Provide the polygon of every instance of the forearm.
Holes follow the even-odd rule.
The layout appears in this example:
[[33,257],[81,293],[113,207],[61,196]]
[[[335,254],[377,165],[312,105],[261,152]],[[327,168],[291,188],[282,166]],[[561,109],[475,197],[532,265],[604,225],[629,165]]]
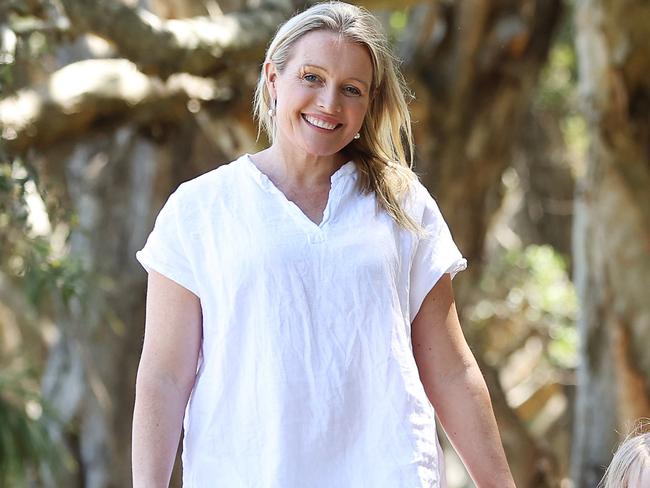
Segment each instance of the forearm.
[[448,378],[439,385],[431,397],[435,399],[434,406],[445,431],[469,472],[478,488],[506,488],[515,486],[506,460],[486,384],[477,365],[473,362],[453,376]]
[[173,381],[153,375],[143,375],[139,374],[136,389],[136,397],[133,422],[132,443],[132,458],[133,484],[134,488],[168,488],[181,433],[184,411],[189,393],[185,388],[179,389]]

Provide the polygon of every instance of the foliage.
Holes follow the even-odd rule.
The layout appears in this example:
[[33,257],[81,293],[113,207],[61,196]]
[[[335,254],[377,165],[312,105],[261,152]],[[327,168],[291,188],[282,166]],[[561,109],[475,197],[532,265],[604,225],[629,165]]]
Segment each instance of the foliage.
[[[577,174],[581,173],[587,146],[587,128],[586,123],[578,105],[578,95],[577,91],[578,77],[577,55],[575,45],[573,15],[567,15],[560,31],[552,46],[547,63],[541,75],[533,106],[549,112],[559,119],[564,141],[568,151],[568,158]],[[573,9],[573,2],[569,2],[568,7]]]
[[34,466],[40,465],[48,469],[55,475],[62,465],[63,453],[55,448],[46,427],[44,419],[53,420],[53,413],[46,411],[38,393],[38,385],[34,383],[35,372],[12,372],[0,374],[0,444],[0,486],[25,486],[29,479],[36,476]]
[[400,37],[403,31],[406,27],[408,23],[408,19],[410,11],[410,7],[407,7],[403,9],[398,9],[392,10],[389,16],[387,29],[389,38],[391,42],[393,42]]
[[19,89],[26,81],[28,71],[43,71],[42,60],[45,55],[51,53],[53,41],[65,34],[64,27],[47,22],[47,12],[53,12],[57,10],[50,0],[34,0],[27,2],[0,2],[0,95],[4,97]]
[[[48,191],[31,162],[31,154],[13,154],[1,143],[12,136],[0,130],[0,277],[7,288],[8,297],[0,291],[0,486],[28,486],[44,474],[55,477],[72,459],[62,446],[56,445],[49,433],[58,423],[56,416],[40,392],[40,380],[47,347],[38,320],[12,320],[10,314],[39,317],[52,315],[54,303],[67,306],[73,297],[78,297],[82,303],[88,290],[88,274],[79,258],[68,253],[68,240],[76,223],[76,216],[67,211],[61,197]],[[0,96],[5,97],[49,72],[47,58],[61,33],[58,25],[48,23],[46,12],[49,2],[38,0],[37,2],[1,4],[0,12]],[[49,230],[36,229],[33,224],[35,201],[41,204]],[[7,306],[9,317],[2,315]],[[56,245],[53,234],[58,233]],[[11,300],[17,296],[25,300]]]
[[577,69],[575,49],[571,39],[564,40],[561,36],[554,44],[551,50],[548,61],[543,71],[539,89],[537,92],[537,103],[543,105],[545,108],[559,112],[564,112],[569,111],[574,107],[576,94],[575,87],[577,80]]
[[[491,337],[492,350],[486,350],[487,358],[496,363],[502,362],[511,345],[533,335],[541,338],[545,344],[545,355],[550,365],[566,369],[575,367],[577,359],[577,337],[575,325],[578,303],[574,288],[568,275],[564,258],[547,245],[543,246],[532,245],[524,249],[507,250],[488,263],[480,287],[484,297],[473,309],[471,316],[475,324]],[[493,336],[500,334],[508,338],[504,341]]]
[[[37,179],[34,171],[22,163],[18,157],[8,161],[0,162],[0,271],[5,283],[27,299],[24,305],[40,314],[48,303],[48,298],[56,295],[65,303],[73,296],[83,294],[85,274],[79,260],[69,256],[59,257],[55,256],[48,236],[35,235],[30,221],[29,198],[30,191],[38,193]],[[0,486],[21,486],[27,483],[28,474],[34,475],[36,466],[40,466],[55,474],[65,458],[65,452],[55,445],[49,435],[45,426],[57,421],[40,394],[38,380],[41,375],[39,368],[43,358],[38,357],[40,348],[26,337],[39,337],[39,331],[21,330],[16,334],[18,343],[10,348],[0,340],[2,355],[0,382]],[[24,320],[20,325],[25,329],[37,325]],[[0,320],[1,333],[9,325]],[[16,314],[24,314],[26,310],[12,310]],[[0,294],[0,302],[5,299]]]
[[43,190],[39,189],[35,171],[22,163],[19,158],[7,163],[0,163],[0,270],[10,278],[18,279],[31,304],[38,308],[42,307],[49,293],[59,293],[66,304],[73,295],[81,297],[84,292],[85,275],[81,261],[73,256],[66,255],[58,256],[52,246],[50,236],[35,235],[29,219],[29,206],[27,200],[29,189],[42,195]]
[[[48,219],[53,224],[70,220],[40,184],[37,171],[29,165],[25,158],[8,152],[2,141],[10,134],[0,133],[0,276],[6,286],[12,288],[8,293],[26,298],[22,306],[31,309],[35,316],[46,314],[50,299],[54,295],[65,304],[72,296],[83,294],[84,271],[78,259],[64,255],[60,258],[52,247],[50,235],[37,235],[30,221],[30,199],[38,198],[47,204]],[[52,442],[46,426],[55,423],[56,419],[40,393],[39,379],[41,375],[43,344],[40,330],[31,330],[39,325],[28,320],[17,321],[18,330],[10,329],[9,321],[0,313],[0,398],[0,486],[22,486],[35,479],[38,466],[55,476],[66,454]],[[27,73],[46,69],[39,63],[50,50],[50,38],[37,28],[43,21],[33,14],[43,17],[45,3],[33,2],[28,4],[14,3],[0,6],[0,75],[0,93],[4,98],[17,90],[26,82]],[[14,314],[28,314],[0,292],[0,312],[5,305]],[[9,335],[13,336],[13,341],[4,340]]]

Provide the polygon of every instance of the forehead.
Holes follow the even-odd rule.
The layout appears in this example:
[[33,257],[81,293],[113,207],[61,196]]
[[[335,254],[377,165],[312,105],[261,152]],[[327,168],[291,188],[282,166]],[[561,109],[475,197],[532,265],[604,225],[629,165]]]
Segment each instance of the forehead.
[[296,41],[291,50],[289,64],[294,67],[306,64],[321,66],[328,71],[360,77],[370,81],[372,76],[372,62],[367,47],[361,44],[350,41],[340,34],[331,31],[317,30],[306,34]]

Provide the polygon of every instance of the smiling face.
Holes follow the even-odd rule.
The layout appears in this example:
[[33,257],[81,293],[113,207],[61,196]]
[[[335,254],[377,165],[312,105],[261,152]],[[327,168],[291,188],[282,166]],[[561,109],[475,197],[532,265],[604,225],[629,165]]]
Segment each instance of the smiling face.
[[293,45],[290,58],[282,73],[278,72],[274,64],[267,61],[265,68],[267,87],[272,100],[277,100],[275,144],[303,152],[308,156],[331,156],[342,150],[360,130],[369,105],[369,97],[372,78],[372,64],[369,53],[364,46],[348,41],[332,31],[318,30],[304,35]]

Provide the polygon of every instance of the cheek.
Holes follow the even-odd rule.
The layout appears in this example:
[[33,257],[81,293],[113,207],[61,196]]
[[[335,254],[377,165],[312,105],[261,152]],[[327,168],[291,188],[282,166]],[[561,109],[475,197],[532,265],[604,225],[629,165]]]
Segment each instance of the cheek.
[[360,125],[364,119],[367,113],[368,104],[366,101],[358,100],[348,106],[347,115],[349,120],[354,122],[355,125]]
[[296,88],[295,91],[288,93],[283,93],[283,98],[278,100],[278,111],[280,124],[295,126],[299,123],[300,114],[309,106],[309,97],[304,91],[304,89]]
[[283,85],[278,91],[278,103],[283,102],[283,105],[287,108],[295,109],[297,104],[299,105],[309,98],[311,90],[303,85],[297,83],[295,84]]

